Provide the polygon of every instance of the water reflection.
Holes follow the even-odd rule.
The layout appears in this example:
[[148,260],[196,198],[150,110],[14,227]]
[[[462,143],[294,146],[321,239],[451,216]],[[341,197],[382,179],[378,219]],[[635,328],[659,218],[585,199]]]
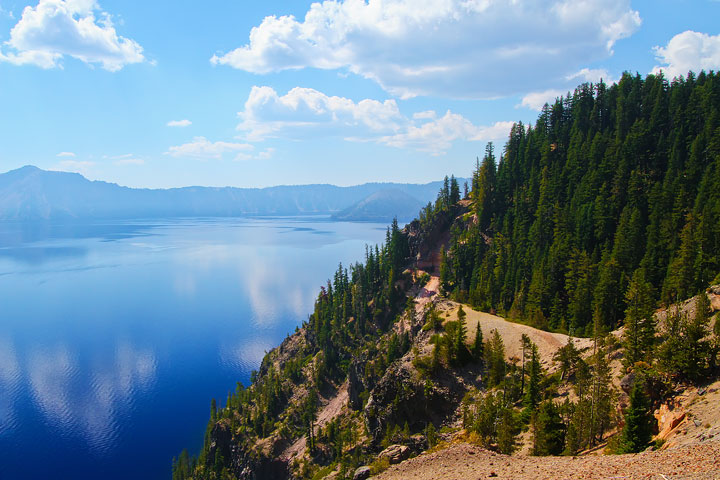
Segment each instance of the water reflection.
[[156,373],[156,361],[153,352],[148,349],[139,349],[128,343],[122,342],[115,347],[113,364],[105,365],[101,361],[89,366],[83,366],[77,356],[73,355],[65,344],[59,344],[44,348],[35,348],[30,352],[27,365],[27,382],[30,386],[33,402],[44,417],[47,424],[58,431],[64,437],[77,436],[82,438],[94,453],[101,454],[111,449],[115,444],[124,420],[132,407],[136,396],[152,388]]
[[0,436],[16,427],[17,423],[17,417],[15,411],[15,402],[18,389],[20,385],[21,374],[14,347],[11,341],[5,338],[0,338]]
[[235,343],[229,342],[221,346],[220,352],[220,363],[227,367],[247,372],[258,368],[259,365],[265,354],[275,346],[270,338],[252,338]]
[[[86,228],[75,231],[51,230],[10,235],[3,224],[0,234],[0,314],[0,479],[49,478],[61,470],[66,478],[161,478],[167,475],[169,458],[201,439],[207,420],[207,399],[221,396],[239,380],[246,382],[252,369],[257,369],[263,355],[311,313],[318,288],[333,272],[339,260],[359,260],[366,244],[382,240],[385,231],[368,224],[334,223],[316,219],[192,219]],[[28,464],[27,451],[45,461]]]
[[12,247],[0,248],[0,257],[8,257],[17,262],[27,265],[40,265],[53,260],[57,260],[79,258],[85,257],[88,252],[88,248],[76,247],[54,247],[49,246],[45,247]]
[[66,222],[35,221],[31,222],[3,222],[3,227],[0,231],[0,246],[17,246],[50,240],[97,238],[108,241],[118,240],[149,235],[148,230],[163,223],[158,222],[148,223],[131,223],[115,222],[111,223],[101,222],[88,222],[70,221]]

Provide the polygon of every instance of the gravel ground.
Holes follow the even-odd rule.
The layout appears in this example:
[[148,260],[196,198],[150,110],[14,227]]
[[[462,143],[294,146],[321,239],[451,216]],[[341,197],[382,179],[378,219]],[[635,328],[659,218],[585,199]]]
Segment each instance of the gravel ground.
[[520,456],[509,457],[466,444],[457,444],[438,452],[422,455],[391,467],[380,475],[372,478],[387,480],[471,480],[491,478],[520,480],[533,479],[642,479],[674,480],[687,479],[699,480],[720,479],[720,441],[710,441],[699,445],[631,455],[596,455],[580,457],[542,457]]

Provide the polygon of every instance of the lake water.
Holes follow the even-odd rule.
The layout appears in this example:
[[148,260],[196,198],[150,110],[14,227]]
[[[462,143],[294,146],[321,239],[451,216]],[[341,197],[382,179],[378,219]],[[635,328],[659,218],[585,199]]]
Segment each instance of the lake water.
[[169,479],[172,458],[185,447],[196,454],[200,447],[213,396],[223,403],[238,380],[247,385],[251,370],[257,368],[264,352],[276,345],[309,315],[320,285],[332,276],[341,260],[345,265],[363,259],[366,245],[384,241],[385,225],[335,222],[319,217],[246,219],[202,219],[82,225],[0,225],[0,479],[70,478],[75,479]]

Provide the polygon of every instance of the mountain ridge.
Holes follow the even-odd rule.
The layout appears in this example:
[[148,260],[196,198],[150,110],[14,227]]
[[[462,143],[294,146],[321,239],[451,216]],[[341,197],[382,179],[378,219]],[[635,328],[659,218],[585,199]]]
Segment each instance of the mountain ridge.
[[[381,190],[396,189],[424,204],[432,199],[442,185],[441,181],[422,184],[374,182],[344,187],[329,184],[285,185],[257,188],[187,186],[165,189],[133,188],[98,180],[90,180],[77,173],[48,171],[29,165],[0,174],[0,220],[35,220],[162,217],[273,215],[331,214],[349,207]],[[397,214],[387,207],[382,216],[385,220]]]

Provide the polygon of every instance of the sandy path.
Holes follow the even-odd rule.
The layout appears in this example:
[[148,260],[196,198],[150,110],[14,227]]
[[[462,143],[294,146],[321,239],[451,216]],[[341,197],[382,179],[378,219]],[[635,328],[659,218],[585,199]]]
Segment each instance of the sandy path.
[[466,444],[459,444],[435,453],[422,455],[391,467],[380,475],[372,478],[384,480],[412,479],[417,480],[470,480],[490,478],[522,480],[533,479],[643,479],[671,480],[688,479],[701,480],[720,479],[720,442],[712,441],[697,446],[631,455],[619,455],[572,457],[541,457],[521,456],[509,457]]

